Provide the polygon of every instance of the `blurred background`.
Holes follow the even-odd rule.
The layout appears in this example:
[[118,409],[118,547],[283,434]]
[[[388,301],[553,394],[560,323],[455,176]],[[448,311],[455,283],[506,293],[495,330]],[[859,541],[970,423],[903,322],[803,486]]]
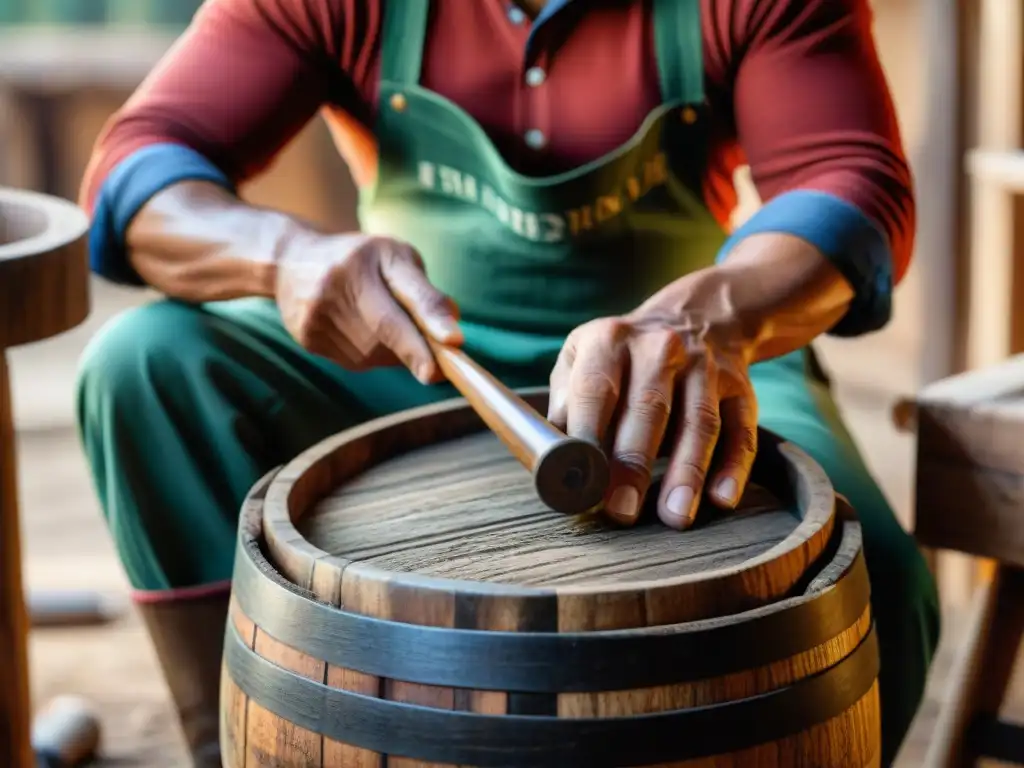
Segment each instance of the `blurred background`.
[[[911,524],[913,442],[891,425],[892,404],[926,383],[967,367],[996,361],[1024,347],[1024,313],[1013,314],[1024,283],[1014,272],[1012,260],[1024,231],[1015,218],[1020,207],[1013,193],[1024,177],[1011,151],[1022,146],[1023,11],[1018,0],[876,0],[876,38],[892,86],[919,190],[917,257],[897,296],[895,320],[883,332],[858,341],[825,340],[820,345],[850,424],[870,464],[907,526]],[[186,26],[199,0],[0,0],[0,185],[33,189],[74,199],[92,145],[102,126]],[[119,310],[153,298],[148,293],[94,283],[94,313],[85,325],[59,338],[12,352],[29,588],[97,587],[116,597],[126,595],[126,584],[104,532],[72,423],[72,384],[78,355],[96,329]],[[37,629],[32,636],[32,682],[37,703],[63,693],[83,693],[99,707],[104,727],[104,753],[110,765],[160,767],[186,764],[149,643],[130,610],[115,624],[95,629]],[[354,188],[319,118],[294,141],[271,170],[243,191],[249,199],[333,224],[353,224]],[[971,565],[950,560],[942,574],[947,617],[943,659],[957,640],[957,620],[971,586]],[[917,765],[942,691],[943,661],[900,765]],[[744,208],[757,207],[756,194],[744,180]]]

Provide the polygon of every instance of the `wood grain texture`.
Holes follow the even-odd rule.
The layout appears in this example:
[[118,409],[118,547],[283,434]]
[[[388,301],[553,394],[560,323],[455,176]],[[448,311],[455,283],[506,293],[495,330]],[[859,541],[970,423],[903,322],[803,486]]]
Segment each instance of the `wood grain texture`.
[[296,523],[298,531],[313,545],[343,559],[390,570],[454,579],[542,586],[652,581],[733,566],[758,556],[784,540],[801,521],[796,507],[783,503],[761,486],[750,487],[737,514],[727,514],[709,506],[701,510],[698,526],[686,533],[670,533],[649,508],[636,527],[621,529],[595,513],[568,520],[552,514],[536,498],[529,477],[492,434],[485,432],[405,453],[355,478],[318,503]]
[[[860,556],[860,531],[845,505],[837,516],[834,492],[819,467],[790,445],[767,443],[760,458],[759,485],[751,490],[736,516],[707,517],[695,531],[680,535],[652,522],[631,530],[617,530],[590,516],[570,517],[547,511],[530,492],[531,476],[504,450],[470,405],[460,400],[392,416],[340,434],[306,452],[253,492],[243,513],[242,529],[262,550],[261,567],[271,581],[288,580],[323,603],[387,621],[441,628],[533,633],[583,632],[660,626],[693,621],[739,623],[798,601],[811,601],[833,587]],[[870,609],[826,642],[779,661],[705,679],[648,688],[587,693],[535,693],[446,687],[379,678],[309,657],[273,639],[235,606],[234,624],[259,655],[302,676],[369,696],[431,708],[494,715],[530,715],[557,718],[605,718],[684,709],[768,693],[826,670],[857,649],[871,627]],[[335,766],[363,768],[449,768],[410,756],[378,753],[301,730],[248,700],[225,672],[222,721],[231,729],[223,750],[228,768]],[[815,766],[822,768],[862,768],[879,764],[879,708],[877,684],[842,714],[785,739],[712,757],[666,764],[678,768]],[[525,401],[542,410],[546,392],[524,392]]]
[[980,755],[974,754],[968,733],[976,717],[983,715],[997,719],[1010,683],[1024,628],[1024,572],[1014,567],[991,563],[975,596],[964,644],[952,670],[948,688],[952,693],[943,704],[936,723],[935,734],[922,763],[925,768],[960,768],[975,764]]
[[[656,624],[696,620],[762,605],[786,594],[821,553],[834,527],[834,493],[822,469],[792,445],[785,444],[766,449],[758,464],[765,485],[796,507],[795,513],[763,524],[779,535],[781,518],[788,519],[790,527],[779,542],[759,552],[751,536],[743,546],[748,557],[737,556],[729,563],[705,570],[679,571],[672,578],[636,579],[628,582],[568,583],[563,578],[557,586],[561,605],[583,605],[589,600],[642,600],[647,622]],[[325,497],[363,476],[377,477],[370,469],[394,460],[400,469],[407,463],[398,458],[418,449],[444,445],[444,451],[472,450],[473,442],[453,443],[455,439],[484,433],[485,425],[469,405],[461,399],[404,412],[346,431],[311,448],[284,467],[268,488],[264,518],[264,532],[271,557],[291,581],[307,589],[316,563],[332,554],[312,542],[296,527]],[[335,556],[346,578],[384,579],[392,589],[407,585],[424,595],[432,591],[452,592],[453,580],[421,572],[400,571]],[[444,483],[416,490],[424,510],[453,498],[468,499],[471,507],[493,502],[495,495],[456,478]],[[584,531],[600,535],[605,526],[590,516],[555,518],[538,513],[535,525],[561,527],[563,537]],[[512,594],[531,601],[530,592],[512,583],[475,580],[456,578],[460,590],[467,581],[482,595]],[[546,406],[546,389],[523,392],[525,400],[542,411]],[[651,529],[646,527],[612,534],[621,541],[650,534]],[[513,467],[504,480],[518,486],[521,499],[529,477],[523,471],[517,484]],[[496,511],[496,524],[516,525],[509,512]],[[710,535],[692,532],[672,538],[677,547],[691,536]],[[531,511],[539,512],[535,501],[522,516],[529,524]],[[448,526],[467,527],[471,524],[449,519]],[[536,599],[546,600],[548,589],[541,588]],[[674,535],[661,527],[654,529],[668,537]],[[391,498],[397,490],[378,493]],[[436,477],[446,477],[444,471],[434,470]],[[423,460],[431,467],[430,451]]]
[[10,395],[9,374],[5,352],[0,348],[0,659],[4,660],[0,673],[0,765],[28,768],[33,764],[30,742],[31,713],[29,692],[27,647],[28,619],[25,607],[21,561],[20,523],[16,484],[17,477],[13,417]]
[[29,768],[35,764],[30,747],[30,704],[27,667],[28,619],[24,601],[13,416],[6,349],[52,336],[72,328],[86,318],[89,310],[88,276],[84,236],[88,226],[84,213],[70,203],[47,196],[0,188],[0,660],[0,765],[16,768]]
[[[424,706],[492,714],[537,714],[566,718],[619,716],[700,706],[768,692],[827,669],[856,648],[871,626],[868,608],[854,624],[825,643],[784,660],[742,672],[683,684],[608,693],[545,695],[443,688],[390,680],[362,688],[363,693]],[[785,739],[710,758],[663,764],[673,768],[735,768],[776,766],[861,767],[879,765],[879,707],[877,682],[867,694],[842,714]],[[426,603],[408,589],[392,592],[378,579],[370,592],[352,585],[370,615],[432,626],[452,626],[511,631],[551,631],[557,624],[555,599],[549,600],[546,615],[535,602],[529,610],[509,594],[488,602],[454,593],[445,597],[436,592]],[[228,768],[258,768],[302,766],[449,767],[400,756],[379,754],[323,740],[320,749],[310,735],[282,721],[276,729],[276,749],[223,750]],[[812,600],[839,580],[860,551],[859,525],[846,523],[847,534],[800,596],[781,602]],[[266,744],[269,721],[244,722],[239,710],[274,718],[251,701],[247,703],[225,674],[224,721],[235,724],[233,744],[246,740]],[[305,669],[319,671],[320,660],[300,657],[294,650],[278,644],[267,646],[275,662],[300,673]],[[632,618],[629,604],[612,602],[601,610],[604,624],[615,624],[615,616]],[[243,637],[259,637],[262,631],[236,609],[233,618]],[[252,535],[259,536],[262,523],[258,509],[249,505],[243,523]],[[344,680],[346,669],[328,668],[326,680]],[[743,616],[728,616],[719,621],[743,621]],[[268,578],[279,579],[281,575],[268,572]],[[759,611],[772,611],[775,606],[766,606]],[[245,761],[233,757],[245,753]]]
[[549,422],[534,408],[479,365],[462,350],[438,343],[427,333],[428,342],[443,373],[515,458],[532,473],[534,494],[550,509],[567,514],[579,514],[595,508],[604,497],[610,477],[608,461],[601,449],[582,440],[568,437]]
[[89,311],[88,264],[85,243],[88,220],[83,211],[69,202],[41,194],[11,190],[0,187],[0,350],[48,338],[73,328],[85,319]]
[[999,365],[955,376],[925,388],[915,402],[917,447],[915,536],[924,545],[998,560],[1016,565],[1024,565],[1024,528],[1019,523],[1024,477],[1024,445],[1019,438],[1024,425],[1024,356],[1016,356]]

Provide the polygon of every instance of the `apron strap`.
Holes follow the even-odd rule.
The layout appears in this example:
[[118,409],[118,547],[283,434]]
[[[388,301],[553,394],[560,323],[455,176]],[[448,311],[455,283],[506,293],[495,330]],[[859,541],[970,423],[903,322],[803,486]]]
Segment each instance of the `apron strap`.
[[704,74],[700,0],[653,0],[653,18],[657,66],[661,85],[662,99],[665,103],[678,102],[694,104],[704,101]]
[[417,85],[420,79],[421,65],[430,7],[430,0],[384,0],[384,13],[381,37],[381,65],[380,78],[382,82],[400,83],[407,85]]

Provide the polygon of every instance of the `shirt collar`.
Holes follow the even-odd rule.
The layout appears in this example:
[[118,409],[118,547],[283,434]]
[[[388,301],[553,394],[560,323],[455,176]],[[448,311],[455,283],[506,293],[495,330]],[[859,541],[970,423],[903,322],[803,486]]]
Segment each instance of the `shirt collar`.
[[579,4],[582,0],[549,0],[534,21],[527,41],[526,50],[526,54],[527,60],[532,60],[536,53],[538,31],[570,6]]
[[548,0],[548,1],[534,22],[534,28],[543,24],[563,9],[577,0]]

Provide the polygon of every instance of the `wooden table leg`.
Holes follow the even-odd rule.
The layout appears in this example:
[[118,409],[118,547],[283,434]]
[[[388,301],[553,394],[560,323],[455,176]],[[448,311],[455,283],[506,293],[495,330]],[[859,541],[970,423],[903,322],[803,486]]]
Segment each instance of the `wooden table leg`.
[[976,596],[964,647],[950,675],[945,701],[936,724],[935,736],[924,761],[925,768],[966,768],[974,764],[976,758],[970,738],[972,728],[982,717],[992,722],[996,719],[1010,681],[1014,663],[1024,629],[1024,570],[991,562]]
[[8,366],[5,351],[0,348],[0,660],[0,732],[0,765],[16,768],[31,768],[34,762],[30,741],[31,719],[27,645],[29,624],[25,606],[21,564],[22,557],[19,510],[17,497],[14,429]]
[[[74,765],[93,754],[99,739],[99,727],[95,717],[84,703],[72,699],[56,702],[33,725],[32,718],[27,652],[29,621],[24,592],[21,563],[22,554],[17,486],[15,438],[8,366],[5,351],[0,348],[0,661],[0,766],[7,768],[33,768],[38,765]],[[83,624],[87,621],[99,602],[64,600],[61,615],[47,616],[52,624],[76,615]],[[33,729],[40,753],[37,757],[33,748]]]

